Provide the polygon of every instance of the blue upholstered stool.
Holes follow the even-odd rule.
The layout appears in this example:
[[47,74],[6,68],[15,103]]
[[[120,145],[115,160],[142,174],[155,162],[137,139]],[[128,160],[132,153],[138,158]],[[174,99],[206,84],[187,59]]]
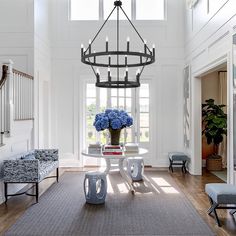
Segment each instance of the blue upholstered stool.
[[231,184],[221,183],[213,183],[209,184],[206,184],[205,188],[205,192],[206,192],[209,198],[211,206],[208,211],[209,216],[213,211],[215,217],[216,223],[217,221],[218,226],[221,226],[216,210],[217,209],[232,209],[229,214],[233,215],[236,211],[236,186]]
[[181,168],[183,173],[186,173],[187,172],[186,168],[186,164],[189,159],[187,155],[185,153],[179,152],[170,152],[168,153],[169,159],[169,163],[170,161],[169,167],[169,171],[170,169],[173,173],[173,166],[180,166],[183,168]]
[[106,196],[107,192],[107,184],[106,175],[105,173],[97,172],[88,172],[85,174],[84,185],[84,190],[86,201],[87,203],[94,204],[103,204],[105,201]]
[[128,173],[134,182],[135,181],[141,181],[143,178],[144,166],[144,162],[142,157],[130,157],[132,158],[128,158],[128,164],[127,169]]

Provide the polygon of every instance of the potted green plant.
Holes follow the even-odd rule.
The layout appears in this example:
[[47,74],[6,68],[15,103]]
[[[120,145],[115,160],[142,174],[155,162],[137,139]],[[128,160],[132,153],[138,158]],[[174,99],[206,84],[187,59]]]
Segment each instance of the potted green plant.
[[202,135],[205,135],[208,145],[213,144],[214,149],[213,154],[208,157],[206,161],[207,161],[206,165],[208,170],[221,170],[222,168],[222,157],[218,155],[219,147],[220,144],[223,140],[225,134],[226,137],[227,133],[227,114],[222,109],[226,106],[222,104],[220,105],[215,104],[215,103],[214,99],[209,99],[204,101],[207,103],[202,104],[202,122],[203,126]]

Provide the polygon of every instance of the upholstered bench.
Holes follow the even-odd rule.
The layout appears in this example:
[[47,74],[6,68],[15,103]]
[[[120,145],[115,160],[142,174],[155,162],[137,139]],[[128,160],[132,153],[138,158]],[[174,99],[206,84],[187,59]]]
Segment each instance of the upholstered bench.
[[[208,214],[210,215],[213,211],[218,226],[221,226],[216,210],[217,209],[231,209],[233,210],[229,212],[233,215],[236,211],[236,206],[225,206],[225,205],[230,204],[234,205],[235,203],[236,205],[236,186],[234,185],[222,183],[214,183],[210,184],[206,184],[205,188],[205,192],[206,192],[209,198],[211,206],[208,210]],[[218,206],[220,205],[224,205],[224,206]]]
[[[3,177],[5,192],[5,202],[7,202],[9,196],[15,196],[23,194],[36,197],[36,201],[38,202],[39,190],[39,184],[43,179],[49,178],[56,177],[58,183],[59,172],[58,169],[59,165],[58,156],[58,149],[40,149],[42,150],[37,149],[12,158],[9,160],[4,160],[3,165]],[[22,193],[12,194],[8,194],[8,184],[12,183],[33,183],[36,189],[36,194],[31,194],[26,191]],[[48,176],[53,170],[56,170],[56,176]]]
[[169,165],[169,171],[170,169],[173,173],[173,166],[181,166],[182,172],[186,173],[187,172],[186,168],[186,164],[189,159],[187,155],[185,153],[181,152],[169,152],[168,155],[170,164]]

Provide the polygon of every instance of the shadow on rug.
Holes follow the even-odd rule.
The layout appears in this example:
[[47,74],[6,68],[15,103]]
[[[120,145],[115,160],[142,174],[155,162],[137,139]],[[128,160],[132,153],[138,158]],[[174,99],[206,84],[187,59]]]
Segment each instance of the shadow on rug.
[[207,225],[201,218],[191,204],[181,192],[167,172],[157,172],[151,171],[146,173],[147,180],[140,183],[135,183],[136,187],[136,194],[132,195],[128,190],[126,185],[117,171],[108,175],[108,193],[105,205],[92,205],[86,204],[83,191],[83,185],[84,173],[78,172],[66,172],[61,178],[59,183],[52,186],[39,198],[39,203],[30,207],[23,215],[4,235],[9,236],[72,236],[95,235],[163,235],[205,235],[209,236],[214,234]]

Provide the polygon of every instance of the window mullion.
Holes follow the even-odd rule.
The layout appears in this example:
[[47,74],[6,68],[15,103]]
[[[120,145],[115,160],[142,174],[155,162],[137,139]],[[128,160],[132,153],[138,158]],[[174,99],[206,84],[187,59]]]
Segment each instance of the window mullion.
[[131,14],[132,20],[136,20],[136,0],[131,0]]
[[99,0],[99,20],[104,20],[104,0]]

